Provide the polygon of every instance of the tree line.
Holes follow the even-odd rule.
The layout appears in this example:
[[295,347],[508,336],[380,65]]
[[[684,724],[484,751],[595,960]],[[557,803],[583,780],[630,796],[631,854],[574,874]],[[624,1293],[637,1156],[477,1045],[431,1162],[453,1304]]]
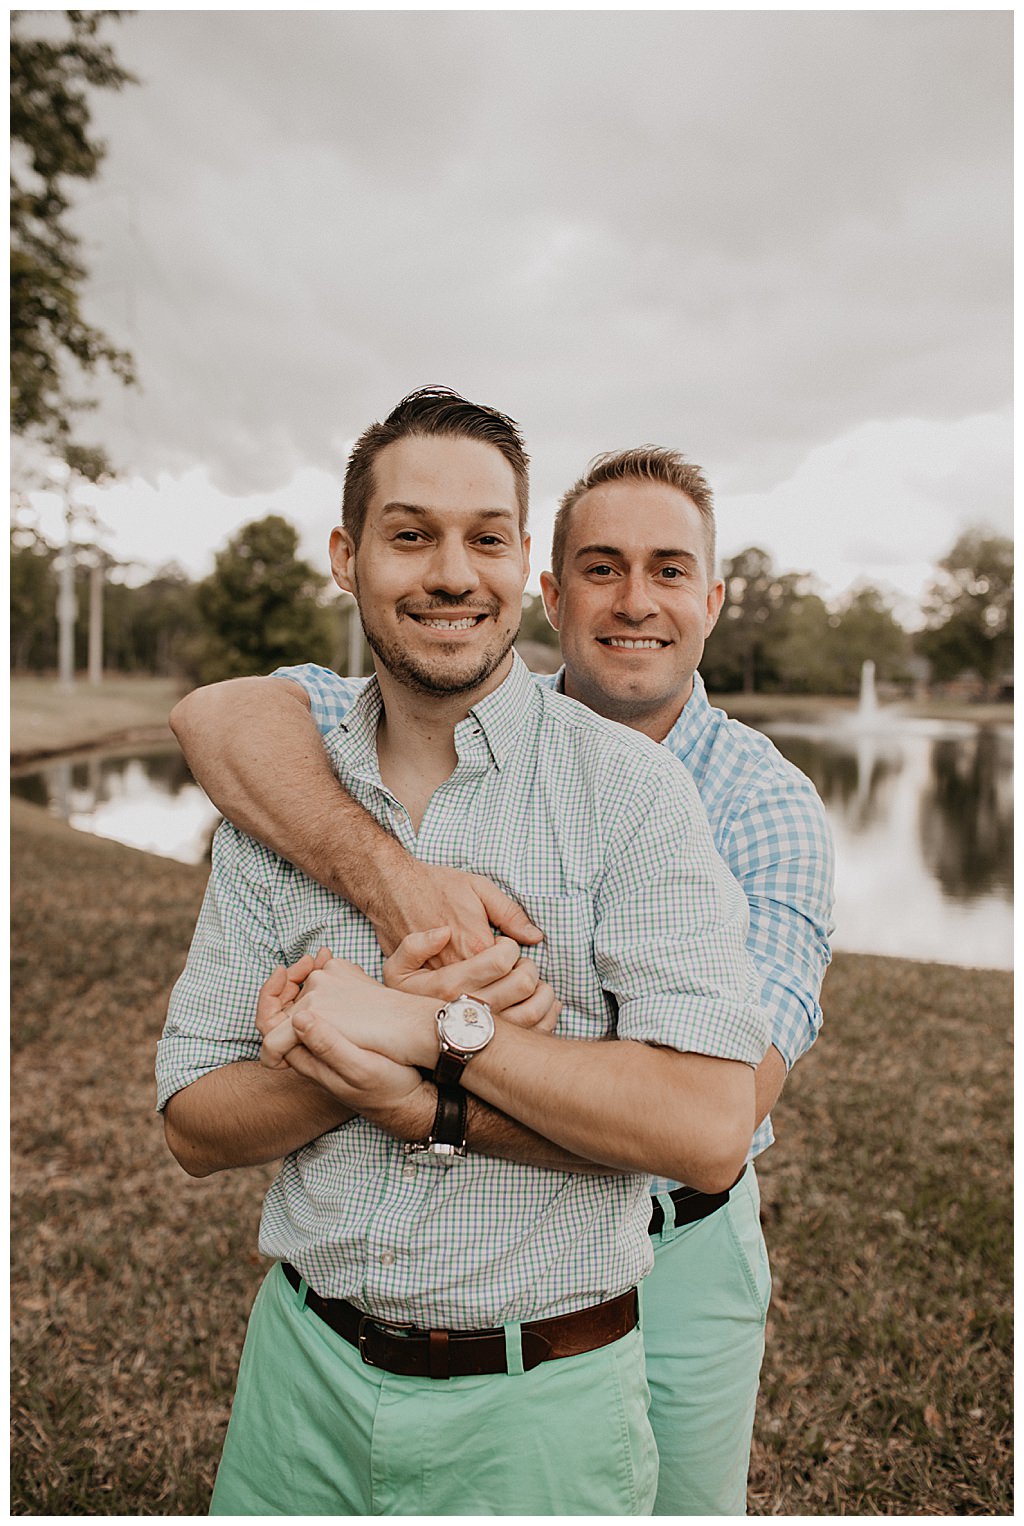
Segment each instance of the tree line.
[[[777,570],[768,552],[752,546],[723,563],[727,600],[700,667],[711,691],[855,695],[864,659],[873,659],[880,683],[908,687],[918,680],[942,683],[970,676],[980,694],[996,698],[1010,679],[1013,649],[1013,542],[979,529],[966,532],[939,563],[922,610],[924,626],[912,634],[902,627],[885,595],[873,586],[859,587],[830,604],[815,592],[810,575]],[[243,526],[216,556],[213,573],[197,582],[172,564],[139,586],[127,582],[126,569],[108,566],[104,596],[104,665],[107,670],[178,677],[191,684],[266,672],[278,665],[308,660],[346,669],[351,601],[340,596],[331,581],[298,555],[298,532],[283,516],[272,514]],[[16,672],[53,671],[57,661],[57,560],[64,553],[31,528],[11,531],[11,667]],[[81,548],[76,571],[76,666],[85,666],[90,596],[95,585],[88,569],[99,548]],[[547,623],[539,596],[526,595],[521,637],[557,649],[557,636]]]

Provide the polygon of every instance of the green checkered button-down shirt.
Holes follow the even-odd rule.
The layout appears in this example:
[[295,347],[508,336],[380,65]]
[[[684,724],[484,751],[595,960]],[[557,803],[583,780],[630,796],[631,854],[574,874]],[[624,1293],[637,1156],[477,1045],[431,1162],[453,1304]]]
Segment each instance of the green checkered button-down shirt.
[[[457,768],[433,794],[417,835],[403,807],[381,783],[376,751],[381,692],[373,681],[326,742],[336,772],[356,799],[420,859],[484,873],[518,901],[547,936],[535,958],[564,1003],[558,1032],[578,1040],[619,1036],[758,1064],[768,1045],[768,1030],[747,952],[747,902],[713,847],[706,817],[689,774],[665,749],[560,695],[538,687],[517,657],[511,675],[456,727]],[[579,1176],[472,1155],[444,1169],[406,1160],[399,1143],[358,1117],[287,1157],[264,1202],[259,1248],[295,1264],[318,1293],[348,1298],[377,1317],[432,1327],[471,1328],[553,1316],[617,1295],[650,1269],[648,1175]],[[273,967],[325,945],[380,978],[382,958],[371,925],[357,910],[227,823],[217,833],[210,881],[185,970],[174,988],[157,1062],[158,1105],[214,1068],[259,1056],[260,1040],[253,1021],[259,987]]]

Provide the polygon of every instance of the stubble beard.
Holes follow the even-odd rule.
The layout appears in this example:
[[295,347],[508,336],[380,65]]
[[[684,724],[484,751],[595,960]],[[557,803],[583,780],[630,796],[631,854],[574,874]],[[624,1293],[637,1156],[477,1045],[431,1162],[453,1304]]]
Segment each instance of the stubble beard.
[[[371,627],[360,608],[360,622],[369,647],[391,677],[405,688],[418,695],[451,697],[473,691],[487,681],[506,659],[518,635],[518,627],[500,634],[495,644],[482,653],[476,666],[471,670],[454,671],[444,669],[445,654],[442,648],[438,652],[438,660],[431,664],[418,660],[399,644]],[[453,646],[451,657],[458,658],[458,648]]]

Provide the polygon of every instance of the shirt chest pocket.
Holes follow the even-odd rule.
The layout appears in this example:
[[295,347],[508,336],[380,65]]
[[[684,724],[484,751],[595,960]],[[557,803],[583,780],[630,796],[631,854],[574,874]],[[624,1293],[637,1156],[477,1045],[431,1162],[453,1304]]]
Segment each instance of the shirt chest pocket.
[[563,1005],[557,1031],[562,1036],[577,1038],[601,1038],[615,1031],[616,1003],[603,989],[594,962],[594,903],[588,895],[554,896],[512,891],[516,898],[545,936],[543,944],[523,950],[537,965],[542,977],[550,984]]

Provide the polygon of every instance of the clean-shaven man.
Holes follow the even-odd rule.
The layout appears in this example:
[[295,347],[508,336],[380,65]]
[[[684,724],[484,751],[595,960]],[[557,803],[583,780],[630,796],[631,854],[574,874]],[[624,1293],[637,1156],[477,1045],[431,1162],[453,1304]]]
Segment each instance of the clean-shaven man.
[[[263,1206],[260,1247],[277,1261],[254,1305],[212,1507],[215,1514],[631,1514],[651,1511],[657,1475],[635,1289],[651,1265],[649,1174],[655,1171],[713,1195],[729,1189],[747,1160],[755,1110],[755,1072],[769,1039],[746,946],[747,904],[716,853],[693,783],[664,750],[534,682],[512,650],[527,572],[527,458],[515,426],[501,415],[434,388],[411,396],[357,442],[346,475],[342,528],[332,534],[332,571],[356,595],[377,673],[326,741],[332,771],[395,848],[427,864],[464,866],[492,881],[545,932],[537,972],[560,999],[557,1034],[515,1020],[517,956],[493,1013],[477,987],[441,1003],[415,983],[448,974],[397,969],[398,990],[381,985],[381,953],[369,917],[230,824],[219,830],[207,895],[158,1051],[158,1097],[171,1150],[194,1174],[285,1157]],[[337,956],[310,975],[297,1002],[267,1016],[268,993],[292,992],[323,946]],[[436,914],[419,955],[442,944]]]
[[[746,894],[750,909],[749,943],[771,1025],[772,1046],[756,1073],[758,1127],[750,1153],[756,1158],[773,1140],[769,1114],[789,1068],[811,1046],[820,1025],[819,989],[829,958],[834,853],[823,809],[811,783],[761,735],[711,707],[696,666],[723,604],[723,585],[716,576],[713,498],[703,473],[676,451],[644,447],[599,457],[564,497],[555,523],[551,572],[541,575],[546,608],[559,633],[565,665],[559,676],[538,679],[665,745],[691,772],[710,818],[716,846]],[[283,678],[244,679],[198,691],[184,700],[171,719],[194,773],[223,811],[366,911],[389,949],[409,931],[447,922],[454,930],[436,960],[470,956],[491,941],[491,923],[525,943],[537,936],[501,888],[475,875],[414,860],[345,796],[329,766],[311,717],[327,735],[363,687],[323,669],[304,667]],[[661,1180],[652,1181],[651,1233],[656,1266],[644,1285],[644,1334],[653,1426],[661,1458],[656,1514],[742,1514],[770,1285],[753,1164],[731,1194],[705,1194]]]

